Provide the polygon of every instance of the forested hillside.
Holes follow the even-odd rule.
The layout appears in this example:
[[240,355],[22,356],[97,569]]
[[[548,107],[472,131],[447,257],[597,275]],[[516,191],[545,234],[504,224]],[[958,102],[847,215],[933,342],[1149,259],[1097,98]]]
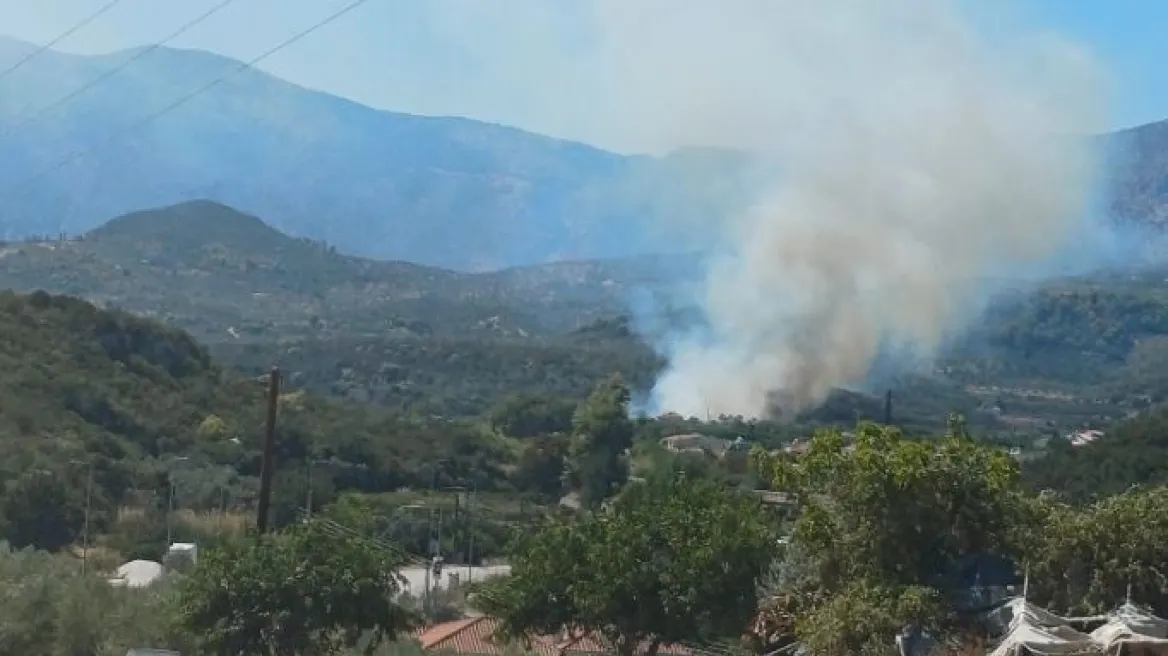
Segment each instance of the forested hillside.
[[[537,392],[578,399],[607,374],[620,371],[639,393],[647,391],[662,362],[655,348],[664,331],[693,320],[678,290],[701,272],[696,256],[564,263],[476,274],[348,256],[327,244],[288,237],[259,219],[212,202],[194,202],[122,216],[79,238],[13,242],[0,249],[0,283],[19,290],[74,294],[104,306],[121,307],[189,331],[225,362],[257,376],[274,362],[286,366],[291,384],[354,401],[374,403],[420,416],[475,417],[512,393]],[[998,431],[1062,430],[1111,422],[1168,395],[1168,380],[1158,375],[1162,339],[1168,335],[1168,297],[1160,270],[1134,274],[1107,273],[1057,281],[998,300],[981,322],[944,352],[935,369],[871,384],[875,396],[892,385],[900,420],[936,428],[948,411],[959,410],[977,424]],[[650,298],[658,298],[655,334],[642,333],[647,323],[627,314]],[[846,422],[882,413],[835,407],[834,401],[818,414]]]
[[[0,297],[0,451],[0,515],[11,533],[24,518],[24,509],[49,516],[58,509],[78,511],[89,467],[93,468],[97,508],[111,511],[122,504],[141,503],[141,493],[165,500],[169,476],[180,469],[193,485],[184,491],[184,505],[218,507],[223,499],[246,506],[254,496],[264,418],[265,382],[224,370],[186,333],[124,312],[103,310],[76,299],[39,292],[28,296],[5,292]],[[382,491],[432,482],[437,475],[452,480],[474,472],[488,491],[503,479],[499,468],[509,457],[494,440],[474,428],[453,423],[423,424],[369,405],[345,404],[291,389],[280,398],[277,462],[281,468],[301,472],[306,458],[328,459],[341,469],[334,482],[339,489]],[[81,517],[75,511],[65,524],[66,542],[74,541]]]

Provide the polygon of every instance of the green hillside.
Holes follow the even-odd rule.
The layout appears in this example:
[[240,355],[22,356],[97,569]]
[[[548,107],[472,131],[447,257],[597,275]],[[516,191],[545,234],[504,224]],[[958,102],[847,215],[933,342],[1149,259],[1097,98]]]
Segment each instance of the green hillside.
[[[537,393],[579,399],[601,378],[618,371],[643,392],[662,363],[623,316],[634,293],[659,293],[699,272],[692,256],[549,264],[474,275],[400,262],[384,262],[343,255],[327,244],[289,237],[257,218],[211,202],[195,202],[122,216],[79,238],[13,243],[0,248],[0,286],[81,296],[103,306],[119,307],[189,331],[225,363],[257,376],[274,362],[287,366],[292,384],[351,401],[370,402],[418,416],[476,417],[512,393]],[[1055,281],[997,302],[976,329],[951,346],[932,371],[917,371],[906,381],[894,382],[899,416],[910,422],[936,424],[951,410],[961,410],[982,426],[1022,436],[1116,421],[1168,394],[1168,383],[1152,365],[1168,332],[1168,289],[1163,272],[1151,271],[1137,276],[1112,274]],[[819,415],[849,420],[868,413],[872,398],[836,397]],[[855,398],[857,404],[837,405],[838,398]]]
[[98,304],[121,307],[183,327],[204,341],[270,341],[304,336],[467,335],[498,337],[530,337],[550,330],[569,329],[618,306],[628,283],[612,284],[602,266],[595,264],[514,270],[497,274],[463,274],[401,262],[384,262],[343,255],[327,244],[289,237],[258,219],[218,204],[200,201],[122,216],[81,237],[12,243],[0,248],[0,286],[23,291],[43,290],[85,297]]
[[[224,370],[186,333],[124,312],[103,310],[77,299],[40,292],[28,295],[0,293],[0,490],[6,490],[1,505],[27,490],[28,477],[46,470],[61,484],[61,494],[81,496],[88,464],[94,464],[96,506],[109,509],[134,501],[135,492],[166,498],[166,473],[181,470],[205,487],[186,491],[186,504],[217,506],[222,497],[246,505],[258,474],[266,388],[262,382]],[[490,490],[502,479],[498,468],[507,457],[476,429],[448,422],[432,425],[407,420],[369,405],[344,404],[299,391],[288,391],[281,398],[278,432],[277,466],[298,481],[307,458],[328,459],[341,474],[330,475],[338,487],[374,492],[476,476],[482,488]]]

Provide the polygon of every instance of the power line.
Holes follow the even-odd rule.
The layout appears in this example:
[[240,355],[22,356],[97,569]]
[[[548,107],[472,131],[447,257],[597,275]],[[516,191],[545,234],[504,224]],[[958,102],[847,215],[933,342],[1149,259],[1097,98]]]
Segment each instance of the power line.
[[100,17],[122,1],[120,0],[111,0],[97,10],[49,42],[19,60],[9,68],[0,73],[0,80],[20,68],[28,62],[43,53]]
[[236,0],[222,0],[202,14],[183,25],[160,41],[138,51],[133,57],[113,68],[108,70],[79,88],[13,125],[7,127],[1,132],[0,136],[7,136],[14,131],[34,122],[53,110],[62,106],[126,68],[135,62],[184,34]]
[[214,79],[126,128],[116,132],[95,146],[78,150],[21,182],[18,186],[28,189],[30,183],[54,170],[63,166],[101,146],[108,144],[155,120],[223,82],[232,76],[250,68],[267,58],[290,46],[364,4],[370,0],[354,0],[349,4],[263,53],[239,65],[230,71]]

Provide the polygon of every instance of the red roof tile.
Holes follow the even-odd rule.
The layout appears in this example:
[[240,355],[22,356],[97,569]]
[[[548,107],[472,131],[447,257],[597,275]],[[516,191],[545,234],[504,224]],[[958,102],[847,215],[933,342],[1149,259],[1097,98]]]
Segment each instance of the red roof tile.
[[[500,656],[504,653],[506,645],[495,640],[492,635],[500,625],[496,618],[481,616],[447,622],[432,626],[422,632],[418,637],[425,651],[450,651],[460,654],[468,654]],[[543,656],[559,656],[559,652],[548,642],[537,638],[531,640],[530,652]]]
[[[506,646],[495,641],[492,636],[499,624],[498,619],[482,616],[441,623],[415,632],[415,636],[426,651],[449,651],[460,654],[502,656]],[[570,656],[574,654],[606,654],[611,652],[602,637],[574,631],[574,635],[532,636],[527,651],[543,656]],[[682,645],[660,645],[658,652],[659,656],[692,656],[692,650]],[[643,645],[640,652],[645,653],[647,645]]]

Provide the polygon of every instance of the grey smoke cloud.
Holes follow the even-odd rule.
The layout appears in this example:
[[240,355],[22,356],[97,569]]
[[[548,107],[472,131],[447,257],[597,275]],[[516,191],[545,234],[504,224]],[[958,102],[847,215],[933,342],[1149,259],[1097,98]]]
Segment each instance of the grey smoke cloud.
[[690,143],[750,149],[777,163],[780,171],[749,210],[678,227],[699,234],[712,256],[699,296],[708,329],[679,337],[666,346],[671,362],[653,391],[655,409],[688,415],[727,414],[752,416],[795,411],[820,403],[832,388],[862,380],[884,343],[929,355],[972,317],[971,301],[982,297],[985,278],[1048,261],[1083,227],[1087,201],[1094,190],[1098,158],[1086,136],[1103,128],[1106,81],[1087,53],[1053,35],[1013,31],[962,13],[963,4],[941,0],[798,2],[728,0],[706,3],[603,0],[592,4],[596,39],[588,57],[577,61],[579,79],[597,87],[596,117],[636,134],[644,144]]
[[[927,357],[973,318],[990,290],[985,281],[1023,271],[1033,281],[1068,244],[1098,228],[1084,217],[1096,184],[1098,141],[1081,138],[1104,129],[1108,81],[1087,51],[1055,35],[1018,29],[1010,20],[1010,3],[945,0],[590,0],[561,4],[501,0],[437,10],[451,39],[478,53],[478,83],[459,88],[461,93],[506,100],[535,118],[531,126],[553,134],[571,133],[618,150],[663,153],[684,145],[742,149],[759,156],[767,172],[749,209],[675,218],[660,226],[671,243],[702,244],[708,266],[695,296],[707,327],[667,339],[668,367],[653,391],[650,408],[689,415],[722,414],[758,416],[813,407],[833,388],[862,380],[883,346]],[[503,50],[473,45],[492,26],[515,36]]]

